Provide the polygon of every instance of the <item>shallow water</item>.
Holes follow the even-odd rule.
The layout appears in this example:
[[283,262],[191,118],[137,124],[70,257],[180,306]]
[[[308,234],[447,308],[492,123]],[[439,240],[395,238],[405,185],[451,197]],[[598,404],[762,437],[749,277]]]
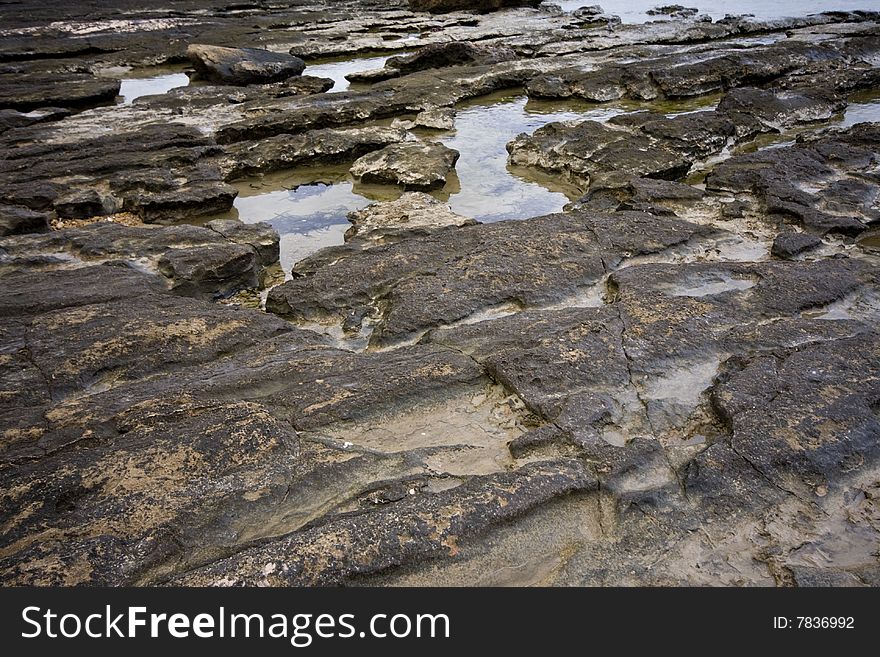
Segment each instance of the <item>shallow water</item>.
[[128,73],[126,77],[122,79],[119,93],[123,104],[130,104],[136,99],[144,96],[164,94],[173,89],[188,86],[190,82],[189,77],[181,71],[158,73],[153,69],[135,70]]
[[[458,105],[454,131],[418,131],[421,138],[436,140],[458,150],[461,156],[446,185],[431,194],[450,204],[454,212],[485,222],[523,218],[561,211],[564,205],[579,196],[579,190],[532,170],[516,170],[508,167],[506,144],[521,133],[529,133],[551,122],[590,119],[604,121],[621,113],[647,108],[671,114],[712,107],[718,101],[716,96],[707,96],[682,103],[620,103],[599,105],[578,101],[531,101],[521,94],[508,92],[489,95]],[[248,223],[263,221],[272,225],[281,235],[281,264],[286,273],[297,261],[324,247],[344,243],[343,235],[350,226],[346,215],[376,200],[392,200],[404,193],[399,187],[358,185],[348,174],[348,164],[334,167],[302,169],[244,180],[236,184],[240,191],[232,215]]]
[[506,144],[521,133],[529,133],[553,121],[569,121],[587,119],[606,120],[625,110],[620,109],[571,103],[540,104],[527,101],[525,96],[497,94],[458,106],[454,133],[442,136],[439,140],[449,147],[458,150],[461,155],[455,167],[459,190],[450,190],[449,203],[455,212],[484,222],[527,217],[559,211],[568,201],[577,196],[576,191],[554,183],[548,178],[542,185],[534,181],[537,177],[534,172],[515,172],[508,168]]
[[364,195],[354,193],[354,183],[348,178],[346,167],[337,169],[311,170],[293,174],[279,174],[238,183],[239,195],[235,202],[233,215],[247,223],[266,222],[273,226],[281,236],[281,265],[286,275],[296,262],[325,247],[343,243],[344,232],[352,225],[345,219],[348,212],[365,207],[372,201]]
[[347,90],[352,85],[344,76],[353,73],[382,68],[390,55],[340,60],[328,60],[307,64],[304,75],[329,78],[334,80],[335,84],[329,91],[333,93]]
[[876,122],[880,121],[880,95],[876,92],[865,92],[867,93],[854,94],[850,99],[850,103],[844,113],[843,119],[840,123],[841,126],[848,127],[861,122]]
[[765,0],[730,0],[726,2],[718,2],[714,0],[697,0],[685,2],[668,2],[664,0],[550,0],[554,4],[560,5],[566,11],[572,11],[576,8],[599,4],[606,13],[619,15],[624,23],[640,23],[665,18],[661,16],[650,16],[646,12],[652,8],[673,4],[678,4],[699,9],[701,14],[707,14],[717,20],[728,14],[738,15],[751,14],[760,19],[773,19],[792,16],[802,16],[813,13],[836,10],[878,10],[877,0],[779,0],[772,2]]

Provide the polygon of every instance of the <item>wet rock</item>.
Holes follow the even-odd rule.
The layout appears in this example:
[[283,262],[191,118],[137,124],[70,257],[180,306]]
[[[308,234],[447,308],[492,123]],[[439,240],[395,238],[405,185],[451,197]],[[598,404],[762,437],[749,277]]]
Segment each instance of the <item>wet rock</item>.
[[773,243],[771,250],[772,255],[784,259],[790,259],[800,254],[817,247],[822,244],[822,240],[817,236],[805,233],[785,232],[776,237]]
[[444,186],[447,176],[452,171],[459,156],[459,152],[438,143],[420,142],[393,144],[363,156],[354,162],[350,173],[364,183],[399,185],[407,189],[431,189]]
[[[0,179],[3,183],[3,201],[40,211],[56,209],[66,216],[81,218],[124,210],[140,215],[145,222],[173,222],[185,217],[222,212],[230,209],[237,191],[224,183],[216,158],[222,153],[214,142],[196,129],[179,124],[150,124],[136,131],[113,132],[71,140],[41,139],[43,125],[6,132],[0,140],[13,133],[19,141],[31,135],[33,141],[9,143],[0,162]],[[74,186],[68,182],[72,175],[77,179]]]
[[[156,399],[148,403],[132,405],[109,418],[108,433],[118,432],[114,439],[73,444],[35,461],[3,471],[6,504],[4,518],[11,528],[6,555],[0,563],[3,581],[61,585],[134,583],[155,568],[161,572],[166,561],[178,555],[181,545],[197,546],[199,531],[204,538],[209,528],[234,527],[234,512],[261,505],[248,501],[249,491],[260,491],[257,500],[278,503],[287,488],[289,475],[297,470],[300,451],[296,433],[255,404],[236,402],[208,404]],[[55,537],[41,543],[26,540],[34,531]],[[22,514],[11,509],[39,508],[38,514]],[[60,415],[56,425],[65,423]],[[76,468],[63,466],[75,462]]]
[[253,48],[232,48],[210,45],[192,44],[187,47],[187,55],[196,68],[197,75],[201,78],[220,83],[244,86],[251,84],[261,84],[274,82],[303,74],[305,63],[297,57]]
[[[50,310],[26,316],[27,347],[30,351],[33,365],[46,374],[44,382],[53,398],[59,400],[93,387],[121,384],[181,366],[191,366],[211,363],[227,354],[295,330],[291,325],[271,317],[249,316],[225,306],[201,302],[168,294],[160,288],[144,284],[125,310],[96,298],[94,303]],[[93,284],[97,277],[88,272],[77,270],[68,274],[80,284]],[[113,268],[94,266],[85,269],[95,269],[104,274],[105,282],[112,280]],[[50,281],[51,274],[36,272],[35,277]],[[62,344],[56,340],[62,332],[66,337]],[[35,448],[22,443],[18,448]]]
[[[207,227],[184,226],[162,227],[132,227],[109,222],[99,222],[79,228],[68,228],[40,236],[7,238],[0,243],[8,268],[21,270],[115,260],[128,262],[141,268],[147,268],[167,278],[176,292],[187,295],[225,296],[239,289],[259,286],[263,270],[277,262],[279,250],[277,233],[265,224],[246,225],[235,220],[211,221]],[[42,266],[33,264],[37,258],[54,258]]]
[[572,209],[591,210],[599,212],[632,211],[646,212],[657,215],[675,214],[675,208],[692,205],[704,197],[703,191],[689,185],[663,180],[628,176],[617,172],[594,178],[588,193],[568,207]]
[[593,5],[576,8],[572,13],[573,18],[579,21],[582,21],[588,24],[604,24],[610,26],[621,24],[622,20],[618,16],[605,13],[602,7],[598,5]]
[[860,234],[876,216],[870,201],[878,191],[873,184],[860,180],[877,152],[879,135],[877,124],[859,124],[846,131],[786,147],[735,156],[717,166],[706,178],[707,189],[755,193],[767,212],[791,217],[806,227],[822,233]]
[[419,192],[407,192],[394,201],[374,203],[361,210],[349,213],[348,218],[353,225],[345,234],[347,240],[356,236],[377,239],[386,232],[401,233],[415,233],[429,229],[447,226],[462,226],[474,223],[472,219],[453,213],[449,205],[427,194]]
[[818,89],[803,91],[772,91],[750,88],[733,90],[726,94],[719,105],[718,112],[741,112],[755,118],[768,127],[778,130],[799,123],[827,120],[844,109],[847,103],[845,99],[826,90]]
[[562,173],[573,182],[588,186],[592,176],[599,172],[618,171],[639,176],[674,179],[683,177],[691,167],[692,161],[661,144],[654,143],[645,136],[637,137],[624,130],[612,128],[594,121],[585,121],[577,124],[565,123],[551,123],[539,129],[531,135],[521,135],[507,145],[511,165],[536,167],[548,172]]
[[[8,13],[0,51],[10,102],[50,102],[62,109],[0,110],[0,208],[20,208],[79,227],[105,212],[169,223],[231,207],[233,177],[313,164],[347,162],[408,139],[384,124],[406,116],[447,130],[449,109],[466,99],[527,86],[530,95],[608,100],[680,99],[727,91],[717,109],[674,115],[680,106],[659,103],[598,126],[561,124],[565,139],[534,140],[520,152],[553,190],[570,178],[584,195],[566,214],[477,226],[454,215],[441,202],[416,195],[374,205],[354,218],[361,232],[296,264],[290,280],[269,293],[268,306],[286,318],[206,300],[256,282],[279,253],[271,228],[216,219],[203,226],[94,225],[0,238],[0,522],[4,526],[0,579],[6,584],[391,584],[738,585],[875,583],[877,543],[877,277],[870,229],[880,220],[876,125],[831,132],[809,122],[837,116],[847,95],[877,87],[877,13],[835,13],[780,20],[666,20],[627,26],[597,10],[430,15],[401,11],[397,0],[348,3],[341,13],[315,1],[235,10],[207,1],[173,16],[131,3],[58,7],[22,0],[25,11]],[[253,46],[315,57],[430,47],[377,74],[355,76],[374,85],[327,95],[328,80],[298,76],[267,84],[194,86],[76,114],[71,111],[106,102],[85,88],[136,67],[183,60],[187,42]],[[787,224],[801,224],[810,234],[867,232],[859,247],[835,239],[806,258],[768,260],[770,240]],[[734,147],[758,135],[798,127],[798,143],[748,154]],[[707,191],[675,182],[694,163],[700,170],[732,153],[707,176]]]
[[173,289],[181,294],[194,296],[205,293],[218,296],[227,296],[237,289],[257,287],[259,283],[256,259],[253,249],[242,245],[197,247],[184,250],[173,250],[161,256],[158,262],[159,271],[172,281]]
[[281,135],[256,141],[245,141],[227,145],[226,150],[228,160],[224,166],[228,178],[233,179],[242,176],[268,172],[297,166],[325,164],[355,160],[366,154],[393,144],[413,140],[412,136],[404,130],[392,127],[369,127],[365,128],[331,129],[315,130],[296,135]]
[[721,217],[725,220],[740,218],[744,217],[746,212],[750,210],[752,206],[748,203],[743,201],[731,201],[733,202],[726,203],[722,206]]
[[118,304],[150,292],[165,289],[159,277],[151,277],[128,266],[115,261],[98,266],[36,273],[28,269],[3,274],[4,290],[0,296],[0,308],[7,317],[36,314],[54,310],[104,303]]
[[42,108],[29,112],[21,112],[17,110],[0,110],[0,133],[4,132],[11,129],[28,126],[43,122],[56,121],[70,115],[70,110],[62,108]]
[[392,344],[435,327],[461,320],[479,311],[501,304],[538,305],[560,300],[601,279],[610,263],[619,261],[625,253],[632,255],[655,252],[713,231],[682,221],[635,213],[604,215],[576,213],[551,215],[524,220],[445,229],[397,243],[366,248],[353,244],[329,250],[298,263],[294,271],[295,278],[273,289],[267,298],[266,309],[286,317],[311,319],[344,314],[356,307],[379,305],[384,309],[370,341],[378,345]]
[[279,235],[271,226],[265,223],[257,223],[247,224],[237,220],[225,219],[227,220],[217,219],[207,223],[206,227],[221,235],[225,239],[236,244],[249,246],[254,249],[258,262],[264,266],[269,266],[279,261]]
[[876,460],[879,447],[876,438],[880,429],[874,408],[878,393],[878,342],[875,335],[869,335],[806,346],[793,352],[753,359],[731,374],[713,390],[713,403],[731,429],[731,447],[764,476],[795,495],[814,497],[833,487],[845,473]]
[[[614,63],[588,70],[578,67],[567,67],[535,76],[526,83],[529,96],[541,98],[556,98],[577,97],[596,102],[605,102],[626,97],[645,100],[661,97],[672,98],[692,97],[742,86],[767,83],[793,73],[799,69],[820,63],[837,63],[841,65],[853,59],[845,42],[823,43],[794,42],[788,41],[750,49],[747,53],[735,50],[695,61],[683,55],[662,56],[648,59],[622,67]],[[727,30],[723,25],[696,23],[693,30]],[[869,66],[870,55],[865,51],[855,56],[861,66]],[[694,38],[720,38],[721,34],[711,37],[692,34]],[[825,87],[831,83],[823,79],[819,85]]]
[[[623,446],[639,436],[668,442],[681,432],[720,433],[704,415],[701,393],[711,387],[722,362],[734,354],[742,355],[862,334],[871,330],[861,322],[799,319],[801,311],[824,306],[873,284],[870,266],[845,260],[814,263],[696,263],[688,265],[634,265],[612,273],[607,286],[583,289],[555,307],[523,311],[478,323],[456,325],[431,331],[426,340],[464,352],[485,366],[494,378],[518,393],[530,410],[562,432],[539,440],[585,450],[604,473],[620,472],[623,462],[610,445]],[[519,442],[525,448],[539,438],[525,434]],[[658,482],[663,488],[669,483],[665,476]]]
[[0,238],[8,235],[29,233],[44,232],[49,230],[50,214],[38,212],[23,207],[0,205]]
[[463,10],[471,10],[481,12],[493,11],[507,7],[537,7],[543,0],[480,0],[476,2],[465,0],[409,0],[409,6],[411,10],[435,13],[444,13]]
[[0,74],[0,108],[17,110],[21,112],[28,112],[42,108],[53,107],[82,109],[113,102],[119,93],[120,85],[119,80],[100,78],[88,74],[63,72],[42,72],[40,73],[18,73]]

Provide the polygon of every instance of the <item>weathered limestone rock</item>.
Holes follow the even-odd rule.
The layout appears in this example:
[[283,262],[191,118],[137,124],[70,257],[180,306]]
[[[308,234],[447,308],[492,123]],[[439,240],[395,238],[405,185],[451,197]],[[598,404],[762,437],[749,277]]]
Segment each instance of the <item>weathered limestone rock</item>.
[[[136,213],[146,222],[166,223],[187,217],[224,212],[230,208],[238,191],[224,182],[217,160],[221,152],[214,141],[196,129],[177,123],[148,125],[136,131],[109,132],[75,141],[33,139],[21,144],[21,140],[41,133],[27,134],[43,128],[38,126],[10,131],[0,136],[0,141],[8,139],[0,160],[0,180],[3,186],[2,200],[7,203],[25,206],[36,211],[55,211],[66,217],[82,218],[124,211]],[[77,182],[74,186],[69,183],[72,174]]]
[[85,73],[72,73],[63,71],[52,73],[47,72],[31,73],[0,73],[0,108],[26,112],[52,107],[80,109],[113,102],[119,92],[120,86],[119,80],[101,78]]
[[441,130],[450,130],[454,128],[455,118],[455,110],[451,108],[433,108],[421,112],[414,118],[414,126]]
[[267,310],[290,318],[315,319],[328,315],[342,316],[359,308],[379,305],[385,309],[370,339],[376,345],[391,344],[441,325],[461,320],[477,312],[501,304],[534,305],[551,303],[576,294],[585,286],[598,282],[606,272],[606,267],[628,255],[657,252],[713,230],[681,221],[636,213],[601,215],[575,213],[550,215],[526,220],[446,229],[394,244],[371,246],[351,245],[329,250],[298,263],[294,273],[299,276],[271,290],[267,300]]
[[268,172],[304,164],[313,165],[352,161],[370,152],[381,149],[392,144],[409,141],[414,138],[404,130],[391,127],[368,127],[364,128],[330,129],[315,130],[296,135],[281,135],[260,140],[238,142],[225,147],[228,158],[225,167],[229,178]]
[[372,204],[361,210],[350,213],[348,217],[353,225],[346,233],[346,240],[356,236],[374,239],[388,232],[398,232],[414,233],[420,230],[449,226],[462,226],[474,223],[472,219],[454,213],[448,205],[427,194],[419,192],[406,192],[398,200]]
[[823,233],[859,234],[880,216],[874,202],[880,192],[877,182],[863,174],[870,171],[877,156],[880,139],[878,124],[860,124],[841,134],[831,133],[816,140],[785,147],[736,156],[722,163],[707,176],[707,189],[754,193],[760,200],[767,212],[792,218],[811,230]]
[[389,58],[385,64],[386,68],[393,69],[402,74],[406,74],[429,69],[434,69],[467,64],[476,65],[494,64],[515,59],[516,55],[514,51],[504,46],[496,45],[479,45],[464,41],[457,41],[448,43],[432,45],[420,49],[413,53]]
[[452,171],[459,156],[458,151],[437,143],[413,142],[393,144],[363,156],[354,162],[351,168],[352,175],[365,183],[395,185],[399,185],[407,189],[431,189],[441,187],[445,184],[448,174]]
[[[208,0],[176,3],[171,14],[140,0],[63,6],[22,0],[4,18],[0,63],[5,109],[0,109],[0,232],[0,262],[0,581],[5,585],[317,584],[422,585],[880,585],[880,466],[877,227],[880,222],[877,123],[836,130],[835,121],[873,120],[880,49],[877,12],[840,12],[768,21],[734,17],[708,23],[701,16],[626,25],[596,9],[492,12],[432,15],[401,10],[398,0],[338,3],[313,0],[234,8]],[[305,256],[260,307],[263,280],[278,269],[279,237],[271,227],[212,217],[231,208],[237,178],[293,168],[292,185],[334,179],[296,210],[339,193],[394,198],[402,191],[350,184],[344,173],[356,158],[382,157],[393,181],[424,172],[422,157],[387,159],[387,150],[424,149],[405,129],[453,130],[453,108],[470,99],[458,122],[500,109],[535,133],[516,138],[510,157],[525,164],[504,172],[508,185],[576,198],[563,213],[529,218],[527,197],[516,220],[479,224],[451,212],[458,184],[469,190],[472,160],[434,197],[414,192],[357,211],[347,241]],[[262,64],[239,66],[249,83],[195,85],[113,106],[116,79],[131,70],[183,61],[188,42],[255,47]],[[352,74],[370,84],[329,95],[327,78],[303,78],[283,50],[309,58],[408,53],[374,74]],[[533,96],[628,101],[608,109],[510,99],[523,86]],[[608,119],[554,123],[544,129],[546,111]],[[325,239],[296,229],[281,238],[299,248]],[[327,211],[334,243],[348,206]],[[271,222],[284,232],[296,223],[283,214]]]

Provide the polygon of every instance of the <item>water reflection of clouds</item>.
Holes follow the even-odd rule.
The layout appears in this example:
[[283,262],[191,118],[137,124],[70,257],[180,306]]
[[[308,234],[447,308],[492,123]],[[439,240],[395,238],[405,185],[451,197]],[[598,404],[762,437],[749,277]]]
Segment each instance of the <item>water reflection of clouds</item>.
[[190,80],[186,74],[181,72],[140,78],[135,77],[121,80],[119,94],[123,99],[123,104],[129,104],[139,97],[164,94],[173,89],[189,85]]
[[672,4],[681,4],[686,7],[697,8],[701,14],[707,14],[717,20],[728,14],[738,15],[751,14],[760,19],[772,19],[838,10],[849,11],[863,9],[874,9],[873,5],[876,0],[778,0],[772,3],[765,0],[728,0],[722,3],[715,0],[697,0],[673,3],[662,0],[549,0],[548,4],[558,4],[566,11],[572,11],[584,6],[600,5],[606,13],[617,15],[626,23],[640,23],[664,18],[665,17],[648,15],[647,11],[656,7]]
[[382,68],[389,55],[367,58],[359,58],[351,60],[313,64],[309,64],[304,72],[304,75],[329,78],[334,80],[335,84],[330,92],[339,92],[347,90],[350,86],[350,82],[345,78],[347,74]]

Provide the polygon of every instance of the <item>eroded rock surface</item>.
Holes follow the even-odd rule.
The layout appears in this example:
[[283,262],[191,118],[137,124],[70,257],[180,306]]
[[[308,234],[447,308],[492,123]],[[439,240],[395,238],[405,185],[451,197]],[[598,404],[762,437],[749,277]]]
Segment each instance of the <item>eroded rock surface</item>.
[[393,144],[363,156],[356,160],[351,168],[351,174],[363,182],[370,184],[399,185],[407,189],[429,189],[441,187],[446,183],[447,177],[454,167],[459,155],[458,151],[437,143],[414,142]]
[[[535,3],[411,3],[310,1],[229,6],[183,0],[172,13],[139,0],[66,7],[20,2],[3,14],[0,75],[0,583],[41,585],[880,585],[880,117],[876,112],[880,14],[840,12],[759,22],[746,16],[712,22],[679,5],[645,25],[625,24],[592,6],[567,13]],[[527,193],[515,219],[479,224],[460,209],[466,175],[500,176],[497,159],[509,185],[558,196],[560,211],[531,216]],[[114,105],[122,77],[160,63],[179,77],[193,44],[217,44],[215,62],[229,65],[210,84],[196,84]],[[478,153],[451,142],[465,134],[473,112],[501,107],[525,132],[511,141],[507,152]],[[311,72],[330,57],[390,57],[378,72],[356,61],[327,63],[326,74],[358,82],[333,94],[333,80]],[[293,243],[304,254],[287,272],[279,272],[281,251]],[[249,214],[266,187],[271,226]],[[339,200],[356,197],[344,241]],[[335,242],[307,242],[336,220]]]

